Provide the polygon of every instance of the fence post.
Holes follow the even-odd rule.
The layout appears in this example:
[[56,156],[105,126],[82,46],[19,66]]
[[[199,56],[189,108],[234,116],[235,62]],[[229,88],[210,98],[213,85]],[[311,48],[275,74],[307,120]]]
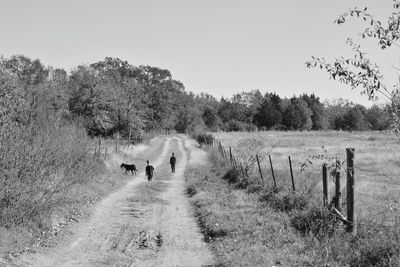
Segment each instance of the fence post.
[[230,147],[229,147],[230,159],[230,160],[231,165],[235,165],[233,163],[232,148]]
[[240,164],[241,170],[243,175],[245,175],[245,171],[244,171],[241,161]]
[[355,208],[354,197],[355,187],[354,166],[354,157],[355,149],[353,148],[346,148],[347,162],[347,221],[348,219],[349,223],[347,226],[347,231],[353,233],[355,236],[357,232],[354,212]]
[[269,158],[271,170],[274,184],[274,187],[276,187],[276,181],[274,173],[273,166],[270,154],[269,157]]
[[341,186],[340,182],[341,174],[341,164],[340,160],[336,160],[336,166],[335,185],[335,202],[334,204],[336,209],[340,211],[341,209]]
[[256,153],[256,157],[258,165],[260,176],[261,182],[264,183],[264,181],[261,169],[258,155]]
[[322,171],[323,191],[323,204],[324,206],[328,205],[328,189],[327,172],[327,166],[325,162],[322,167]]
[[292,157],[288,156],[290,169],[292,184],[293,191],[295,191],[295,185],[294,181],[292,167],[291,158]]
[[98,143],[99,147],[99,154],[101,154],[101,137],[99,134],[99,145]]

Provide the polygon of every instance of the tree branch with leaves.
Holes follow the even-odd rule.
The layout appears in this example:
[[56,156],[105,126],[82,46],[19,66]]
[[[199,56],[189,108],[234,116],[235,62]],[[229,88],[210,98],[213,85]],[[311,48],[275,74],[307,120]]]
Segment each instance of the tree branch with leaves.
[[[325,58],[312,57],[312,60],[306,61],[306,67],[311,68],[318,67],[328,72],[330,78],[350,86],[352,89],[361,88],[361,94],[365,94],[371,100],[378,100],[380,96],[390,102],[389,109],[391,120],[391,124],[394,131],[398,133],[400,130],[400,121],[399,117],[400,109],[400,100],[399,96],[400,82],[400,73],[399,80],[393,84],[393,90],[384,84],[384,76],[379,66],[368,58],[366,53],[362,51],[361,46],[355,43],[352,39],[348,38],[347,43],[352,49],[355,55],[351,58],[340,57],[329,63]],[[378,40],[378,45],[382,50],[394,46],[400,47],[399,38],[400,40],[400,0],[393,0],[393,11],[385,23],[375,18],[372,14],[367,11],[367,6],[363,9],[353,8],[342,14],[333,22],[339,25],[345,23],[349,17],[355,17],[364,20],[369,25],[360,34],[362,38],[372,38]]]

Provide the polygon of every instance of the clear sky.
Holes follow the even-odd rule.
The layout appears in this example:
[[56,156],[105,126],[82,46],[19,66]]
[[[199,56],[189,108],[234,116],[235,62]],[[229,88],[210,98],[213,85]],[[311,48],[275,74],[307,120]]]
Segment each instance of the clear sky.
[[[339,26],[332,23],[338,15],[352,7],[368,7],[372,13],[385,17],[391,9],[392,0],[289,0],[285,1],[257,0],[93,0],[0,0],[0,55],[8,57],[17,53],[39,59],[45,64],[70,70],[79,64],[97,62],[107,56],[118,57],[135,65],[150,65],[168,69],[172,72],[174,78],[183,82],[187,90],[195,93],[207,92],[217,97],[229,97],[238,92],[259,89],[263,92],[275,92],[282,96],[290,96],[314,92],[324,100],[341,97],[363,104],[370,105],[366,97],[328,78],[328,74],[316,69],[307,69],[303,63],[313,55],[331,59],[343,55],[349,55],[351,51],[345,44],[347,36],[359,40],[357,35],[365,25],[358,19]],[[394,78],[395,72],[390,66],[398,64],[399,60],[395,53],[398,48],[392,48],[391,53],[371,49],[370,55],[385,67],[388,77]],[[365,48],[374,47],[370,41]],[[394,80],[388,80],[388,84],[392,84]]]

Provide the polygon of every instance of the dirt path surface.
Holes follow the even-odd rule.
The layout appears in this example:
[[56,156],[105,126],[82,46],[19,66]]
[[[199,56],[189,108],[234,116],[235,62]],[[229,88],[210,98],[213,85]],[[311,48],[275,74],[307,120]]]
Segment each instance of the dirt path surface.
[[[14,265],[21,266],[201,266],[212,265],[213,261],[212,256],[203,240],[191,211],[189,202],[185,194],[184,179],[184,171],[189,160],[183,144],[185,138],[184,136],[166,138],[160,155],[152,163],[157,172],[152,182],[148,182],[142,169],[120,190],[111,194],[97,205],[93,214],[88,221],[77,225],[72,231],[71,237],[55,247],[46,249],[35,254],[23,255]],[[169,157],[173,151],[177,158],[176,173],[171,173],[169,162]]]

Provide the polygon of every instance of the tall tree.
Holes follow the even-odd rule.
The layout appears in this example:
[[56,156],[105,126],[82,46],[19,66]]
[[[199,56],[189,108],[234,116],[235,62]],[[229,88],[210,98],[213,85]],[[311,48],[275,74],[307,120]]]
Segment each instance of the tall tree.
[[304,94],[300,96],[300,100],[301,99],[305,101],[312,112],[311,118],[312,122],[312,130],[317,130],[326,129],[327,126],[324,114],[325,110],[323,105],[320,101],[319,97],[316,97],[314,93],[310,95]]
[[286,108],[283,114],[283,121],[287,129],[294,130],[311,130],[312,125],[311,118],[312,111],[308,107],[307,103],[299,98],[293,97],[291,100],[291,104]]
[[268,129],[270,129],[275,126],[279,126],[282,122],[282,113],[281,113],[279,104],[280,104],[280,97],[274,94],[266,94],[263,99],[262,102],[257,111],[254,118],[255,118],[256,125],[259,127],[265,127]]

